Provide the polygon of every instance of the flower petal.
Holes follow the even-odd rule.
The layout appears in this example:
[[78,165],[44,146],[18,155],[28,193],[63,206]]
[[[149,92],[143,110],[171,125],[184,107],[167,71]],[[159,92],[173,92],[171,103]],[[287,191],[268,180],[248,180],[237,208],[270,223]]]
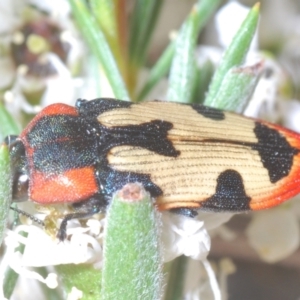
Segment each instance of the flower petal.
[[257,252],[260,257],[266,262],[273,263],[285,258],[294,252],[299,246],[299,227],[296,215],[289,210],[280,208],[267,211],[261,212],[254,215],[252,220],[246,231],[250,244]]

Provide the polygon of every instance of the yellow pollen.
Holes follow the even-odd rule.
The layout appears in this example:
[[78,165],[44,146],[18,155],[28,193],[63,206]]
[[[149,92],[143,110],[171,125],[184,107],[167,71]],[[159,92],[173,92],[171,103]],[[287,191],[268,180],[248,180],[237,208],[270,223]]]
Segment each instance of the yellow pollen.
[[49,44],[48,44],[47,40],[40,36],[39,35],[31,34],[28,38],[26,42],[28,48],[30,52],[35,53],[33,54],[38,54],[46,52],[49,48]]

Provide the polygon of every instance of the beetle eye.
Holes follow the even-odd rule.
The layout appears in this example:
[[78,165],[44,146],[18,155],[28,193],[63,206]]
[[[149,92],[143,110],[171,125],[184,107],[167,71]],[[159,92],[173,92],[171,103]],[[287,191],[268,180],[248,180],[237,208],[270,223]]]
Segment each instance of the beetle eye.
[[5,138],[5,143],[9,146],[10,152],[11,167],[13,183],[12,190],[12,197],[14,202],[19,202],[28,200],[28,196],[29,178],[28,173],[27,162],[25,152],[25,148],[21,140],[16,136],[9,136]]
[[29,182],[29,178],[27,174],[17,173],[14,175],[13,182],[13,192],[12,190],[13,200],[15,202],[20,202],[28,200],[28,192]]

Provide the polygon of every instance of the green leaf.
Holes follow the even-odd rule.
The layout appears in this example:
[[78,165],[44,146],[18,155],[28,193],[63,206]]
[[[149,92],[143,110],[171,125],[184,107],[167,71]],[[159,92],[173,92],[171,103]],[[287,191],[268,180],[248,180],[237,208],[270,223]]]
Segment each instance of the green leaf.
[[77,265],[59,265],[55,267],[63,283],[63,285],[67,293],[70,293],[73,287],[75,287],[83,292],[83,300],[88,300],[101,299],[101,271],[95,269],[90,265],[81,264]]
[[109,81],[113,91],[116,98],[124,100],[129,100],[130,98],[121,75],[114,57],[109,46],[105,37],[101,29],[91,14],[88,10],[84,0],[69,0],[74,15],[77,22],[78,26],[93,52],[102,66]]
[[127,4],[122,0],[91,0],[90,2],[91,12],[95,17],[97,21],[98,25],[102,30],[118,65],[119,70],[123,77],[123,80],[126,81],[127,70],[126,69],[128,61],[127,60],[128,55],[127,52],[127,30],[128,32],[126,9],[123,7]]
[[[139,93],[138,92],[137,101],[143,100],[160,79],[164,77],[167,73],[171,65],[172,61],[175,51],[175,41],[172,41],[156,63],[152,68],[150,72],[149,76],[145,84]],[[209,19],[217,8],[221,2],[221,0],[203,0],[198,2],[198,6],[196,12],[197,16],[195,16],[196,22],[195,27],[196,25],[196,31],[198,35]],[[181,26],[183,27],[186,25],[184,24]]]
[[194,86],[192,98],[192,103],[203,103],[210,83],[213,76],[214,70],[214,66],[212,62],[208,59],[208,60],[204,62],[201,66],[201,67],[197,68],[197,73],[195,77],[194,84]]
[[116,1],[114,0],[113,1],[109,0],[91,0],[89,1],[90,3],[91,11],[95,17],[99,25],[102,29],[105,34],[106,37],[109,37],[113,39],[117,39],[117,35],[116,12]]
[[11,186],[12,188],[11,179],[10,162],[9,149],[7,145],[0,145],[0,208],[1,206],[0,213],[0,246],[2,243],[3,238],[7,225],[8,214],[12,196],[12,193]]
[[102,300],[119,299],[151,299],[155,300],[160,299],[162,286],[162,270],[158,237],[158,224],[157,215],[149,194],[145,192],[144,188],[140,184],[132,183],[127,185],[113,197],[112,202],[108,209],[104,237],[104,257],[102,287]]
[[[0,204],[0,244],[2,244],[3,237],[5,230],[7,227],[7,220],[9,212],[9,208],[12,200],[11,187],[11,174],[9,158],[9,148],[5,145],[0,145]],[[13,118],[8,112],[2,103],[0,101],[0,140],[3,141],[6,136],[11,135],[17,135],[20,131],[19,127]],[[5,272],[5,277],[3,285],[3,291],[6,298],[9,299],[11,296],[19,276],[18,274],[14,272],[10,267]],[[23,253],[24,245],[23,245],[17,250]]]
[[137,96],[137,101],[141,101],[145,99],[145,98],[152,89],[167,73],[170,67],[173,56],[174,56],[175,48],[174,44],[172,42],[167,48],[161,56],[153,68],[151,69],[146,82],[142,89]]
[[168,100],[187,103],[191,102],[191,98],[193,90],[193,78],[195,78],[196,70],[196,65],[195,61],[194,52],[198,34],[196,26],[198,22],[197,17],[197,6],[195,6],[180,31],[175,44],[175,53],[172,64],[169,79],[169,85],[167,97]]
[[174,260],[168,263],[169,265],[169,269],[167,272],[168,276],[166,290],[164,300],[179,300],[184,299],[184,285],[186,274],[187,265],[188,261],[188,257],[187,257],[183,255],[179,257],[178,257]]
[[263,63],[259,63],[253,66],[249,67],[232,68],[228,71],[222,83],[218,93],[216,97],[212,101],[209,106],[211,106],[226,110],[235,111],[239,113],[242,113],[251,97],[258,82],[261,73],[263,68]]
[[8,112],[2,103],[0,101],[0,141],[3,141],[6,136],[9,135],[15,135],[19,134],[20,130],[19,126],[17,124],[13,118]]
[[209,88],[209,91],[206,98],[204,104],[210,106],[213,100],[213,98],[217,96],[220,87],[228,71],[232,68],[241,65],[244,61],[246,55],[249,49],[251,42],[256,30],[259,17],[259,8],[260,6],[258,2],[250,11],[236,34],[233,39],[230,45],[226,51],[222,59],[218,68],[215,73]]
[[156,24],[164,0],[136,0],[134,10],[132,15],[130,18],[131,23],[130,26],[130,34],[129,51],[130,59],[135,66],[139,66],[143,64],[152,34]]

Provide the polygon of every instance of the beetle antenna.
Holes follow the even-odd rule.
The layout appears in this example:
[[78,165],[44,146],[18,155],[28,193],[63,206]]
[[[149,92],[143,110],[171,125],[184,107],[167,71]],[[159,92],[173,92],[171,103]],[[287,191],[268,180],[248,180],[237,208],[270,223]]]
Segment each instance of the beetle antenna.
[[10,206],[10,209],[18,213],[19,214],[23,215],[27,217],[34,222],[44,227],[45,227],[45,223],[41,220],[30,214],[24,211],[12,206]]

